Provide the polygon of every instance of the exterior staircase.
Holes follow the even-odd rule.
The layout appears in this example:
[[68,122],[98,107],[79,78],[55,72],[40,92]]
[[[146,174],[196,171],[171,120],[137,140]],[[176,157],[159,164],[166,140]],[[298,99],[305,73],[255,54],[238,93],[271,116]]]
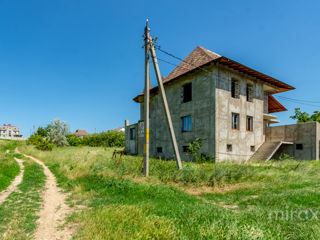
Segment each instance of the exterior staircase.
[[250,159],[251,160],[263,160],[267,161],[271,159],[278,149],[284,144],[294,144],[290,142],[285,142],[279,141],[281,142],[266,142],[262,144],[258,150],[254,153]]

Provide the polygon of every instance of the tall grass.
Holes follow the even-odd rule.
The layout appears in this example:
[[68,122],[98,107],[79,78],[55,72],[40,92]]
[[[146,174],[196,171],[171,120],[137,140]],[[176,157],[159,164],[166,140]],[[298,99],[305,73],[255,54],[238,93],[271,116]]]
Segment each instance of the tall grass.
[[[38,157],[47,164],[57,177],[60,185],[72,193],[72,198],[78,203],[89,207],[76,215],[74,219],[81,225],[77,238],[82,239],[102,239],[106,236],[111,239],[320,239],[320,226],[314,217],[307,220],[294,219],[286,220],[269,218],[270,211],[302,210],[311,208],[315,210],[320,208],[318,201],[320,194],[319,184],[320,176],[320,163],[315,161],[305,162],[292,161],[263,163],[259,162],[247,164],[225,163],[209,164],[184,163],[183,171],[177,170],[175,162],[156,159],[151,159],[150,166],[150,178],[144,178],[142,174],[142,157],[127,156],[121,161],[111,158],[113,149],[107,148],[72,147],[58,148],[51,152],[40,152],[29,146],[22,146],[21,150]],[[191,190],[203,188],[207,191],[192,193]],[[188,194],[180,189],[190,192],[196,196]]]

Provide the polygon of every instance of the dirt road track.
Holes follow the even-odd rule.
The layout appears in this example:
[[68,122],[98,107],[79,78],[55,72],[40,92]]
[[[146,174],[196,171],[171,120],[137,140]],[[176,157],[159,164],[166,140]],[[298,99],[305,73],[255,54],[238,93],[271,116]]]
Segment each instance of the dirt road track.
[[48,168],[43,162],[31,156],[23,154],[27,157],[31,159],[43,167],[46,178],[46,189],[43,194],[44,205],[39,214],[38,227],[35,234],[35,240],[54,240],[58,239],[65,240],[72,239],[73,230],[67,227],[61,230],[56,229],[65,223],[67,217],[72,211],[70,207],[64,203],[67,197],[57,185],[56,178]]

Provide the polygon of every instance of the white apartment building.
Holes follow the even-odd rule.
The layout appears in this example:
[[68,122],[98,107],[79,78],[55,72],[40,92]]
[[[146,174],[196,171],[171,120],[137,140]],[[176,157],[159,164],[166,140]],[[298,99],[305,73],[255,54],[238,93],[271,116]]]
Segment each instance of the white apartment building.
[[22,138],[23,136],[24,135],[20,134],[20,130],[19,127],[13,126],[10,124],[5,124],[0,127],[0,138],[14,139],[15,138]]

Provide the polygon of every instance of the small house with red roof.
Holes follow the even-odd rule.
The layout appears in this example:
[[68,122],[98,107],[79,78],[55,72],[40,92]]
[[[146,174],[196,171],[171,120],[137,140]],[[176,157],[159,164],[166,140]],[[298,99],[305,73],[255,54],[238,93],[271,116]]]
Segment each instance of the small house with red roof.
[[88,133],[84,130],[77,129],[74,133],[71,134],[77,136],[81,138],[90,134]]

